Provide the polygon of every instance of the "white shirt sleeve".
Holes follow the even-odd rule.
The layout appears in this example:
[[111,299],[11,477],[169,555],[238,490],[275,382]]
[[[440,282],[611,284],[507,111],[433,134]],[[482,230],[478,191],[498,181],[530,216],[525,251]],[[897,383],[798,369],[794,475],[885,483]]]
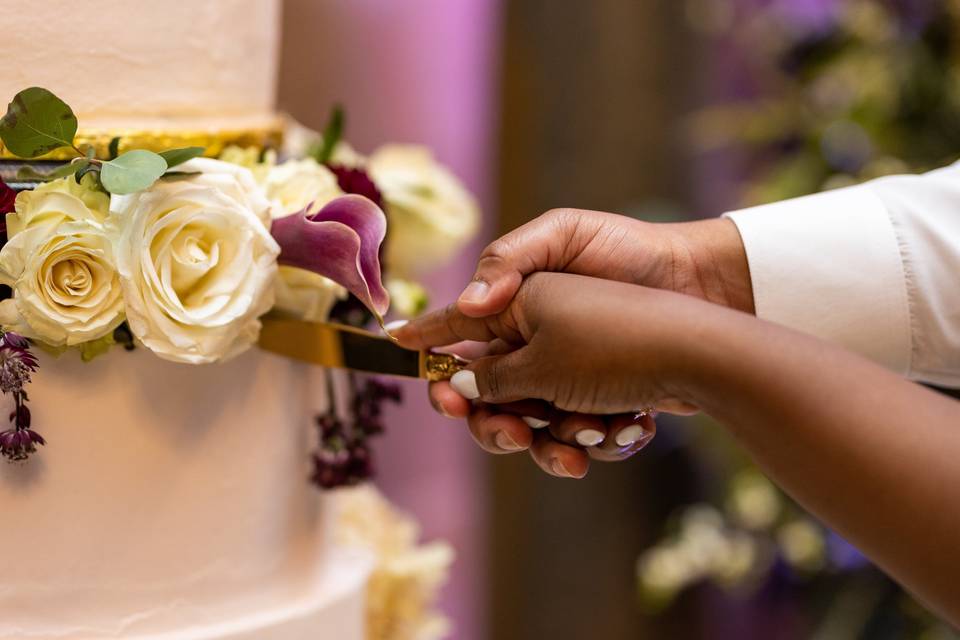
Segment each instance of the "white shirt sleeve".
[[856,186],[724,214],[737,225],[745,246],[758,316],[834,342],[866,356],[908,378],[949,387],[960,387],[960,163],[924,175],[887,177]]

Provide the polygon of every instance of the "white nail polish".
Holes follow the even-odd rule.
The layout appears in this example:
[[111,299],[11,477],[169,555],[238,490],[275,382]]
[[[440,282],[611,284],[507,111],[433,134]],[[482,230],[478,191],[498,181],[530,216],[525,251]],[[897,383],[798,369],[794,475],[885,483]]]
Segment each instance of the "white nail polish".
[[525,416],[521,418],[530,428],[535,429],[540,429],[548,426],[550,423],[549,421],[530,416]]
[[453,389],[463,397],[470,400],[476,399],[480,397],[480,393],[477,385],[475,373],[469,370],[460,370],[451,377],[450,382]]
[[523,448],[518,444],[504,431],[499,431],[495,437],[495,443],[501,450],[508,451],[517,451]]
[[409,323],[409,320],[404,319],[400,319],[391,322],[384,325],[384,330],[388,333],[392,333],[397,330]]
[[599,445],[604,440],[605,436],[602,432],[594,429],[584,429],[576,433],[575,438],[576,442],[582,446],[587,447],[591,447]]
[[632,425],[620,431],[616,436],[615,440],[618,446],[627,446],[635,443],[643,437],[644,431],[642,427],[638,425]]

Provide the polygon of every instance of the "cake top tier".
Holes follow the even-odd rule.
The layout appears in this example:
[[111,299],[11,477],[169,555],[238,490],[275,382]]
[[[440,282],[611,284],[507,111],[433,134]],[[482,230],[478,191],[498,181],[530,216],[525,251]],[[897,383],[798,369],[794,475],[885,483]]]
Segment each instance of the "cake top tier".
[[8,62],[0,67],[0,102],[5,103],[27,86],[42,86],[56,93],[73,108],[84,128],[169,129],[241,129],[267,126],[274,119],[280,0],[168,0],[159,3],[146,0],[105,0],[89,5],[70,0],[48,0],[44,3],[24,4],[15,11],[6,11],[4,37],[0,39],[0,56]]

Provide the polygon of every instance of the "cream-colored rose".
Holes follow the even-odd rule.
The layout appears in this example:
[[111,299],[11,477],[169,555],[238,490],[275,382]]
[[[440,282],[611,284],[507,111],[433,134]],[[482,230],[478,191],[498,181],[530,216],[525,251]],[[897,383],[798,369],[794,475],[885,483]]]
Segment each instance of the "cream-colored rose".
[[389,223],[389,239],[387,243],[387,264],[394,273],[408,277],[444,262],[462,247],[477,231],[480,219],[479,208],[474,198],[451,172],[435,161],[427,148],[410,145],[387,145],[377,150],[369,159],[368,172],[384,197]]
[[93,221],[35,223],[17,234],[0,250],[0,280],[13,288],[13,298],[3,301],[0,316],[5,319],[5,328],[42,341],[52,346],[71,346],[99,338],[113,331],[123,320],[124,307],[110,241],[105,234],[103,224]]
[[156,183],[148,190],[126,196],[112,196],[110,221],[128,321],[135,338],[163,358],[179,362],[204,363],[226,359],[243,351],[256,342],[260,327],[259,317],[273,306],[279,247],[267,230],[261,215],[268,209],[263,196],[248,190],[243,183],[253,181],[246,168],[230,166],[241,172],[239,176],[231,170],[223,171],[219,161],[192,162],[194,167],[215,169],[188,179]]
[[276,165],[276,151],[270,150],[264,152],[257,146],[242,147],[235,145],[229,145],[219,154],[219,160],[244,167],[250,170],[257,184],[262,186],[265,182],[270,170]]
[[71,221],[92,221],[101,223],[107,218],[109,207],[109,195],[95,188],[95,180],[91,174],[83,178],[81,184],[77,184],[73,176],[58,179],[38,186],[30,191],[21,191],[17,196],[15,205],[16,211],[6,215],[8,237],[11,238],[24,229],[32,226]]
[[307,270],[281,265],[275,285],[276,298],[274,309],[303,320],[314,322],[323,322],[328,320],[331,309],[338,301],[347,298],[346,289],[327,278]]
[[[297,158],[309,156],[312,149],[322,145],[323,139],[322,134],[305,126],[291,117],[287,116],[284,123],[283,145],[281,151],[282,157]],[[330,158],[330,163],[351,167],[363,166],[367,159],[344,140],[340,140],[334,148]]]
[[111,248],[103,223],[108,214],[109,196],[93,187],[92,175],[79,184],[71,177],[58,179],[17,195],[15,212],[7,214],[9,240],[0,253],[0,280],[14,289],[14,297],[3,302],[0,313],[5,327],[54,346],[74,345],[101,337],[114,329],[123,320],[123,307]]
[[282,217],[302,210],[309,205],[314,212],[333,199],[344,194],[338,185],[337,178],[329,169],[310,158],[298,160],[290,160],[274,167],[269,171],[265,183],[266,194],[273,204],[273,217]]
[[210,158],[195,158],[175,167],[174,171],[199,172],[203,175],[192,179],[200,178],[200,182],[219,191],[242,206],[252,211],[261,222],[269,229],[270,221],[273,216],[271,212],[271,204],[249,168],[240,165]]

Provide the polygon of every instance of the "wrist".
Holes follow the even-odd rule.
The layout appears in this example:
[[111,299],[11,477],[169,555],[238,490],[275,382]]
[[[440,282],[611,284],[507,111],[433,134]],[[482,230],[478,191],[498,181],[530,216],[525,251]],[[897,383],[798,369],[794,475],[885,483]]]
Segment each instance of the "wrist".
[[690,295],[743,312],[755,314],[753,291],[745,249],[738,230],[731,220],[720,218],[667,225],[669,259],[665,262],[670,266],[665,276],[672,281],[671,290]]

